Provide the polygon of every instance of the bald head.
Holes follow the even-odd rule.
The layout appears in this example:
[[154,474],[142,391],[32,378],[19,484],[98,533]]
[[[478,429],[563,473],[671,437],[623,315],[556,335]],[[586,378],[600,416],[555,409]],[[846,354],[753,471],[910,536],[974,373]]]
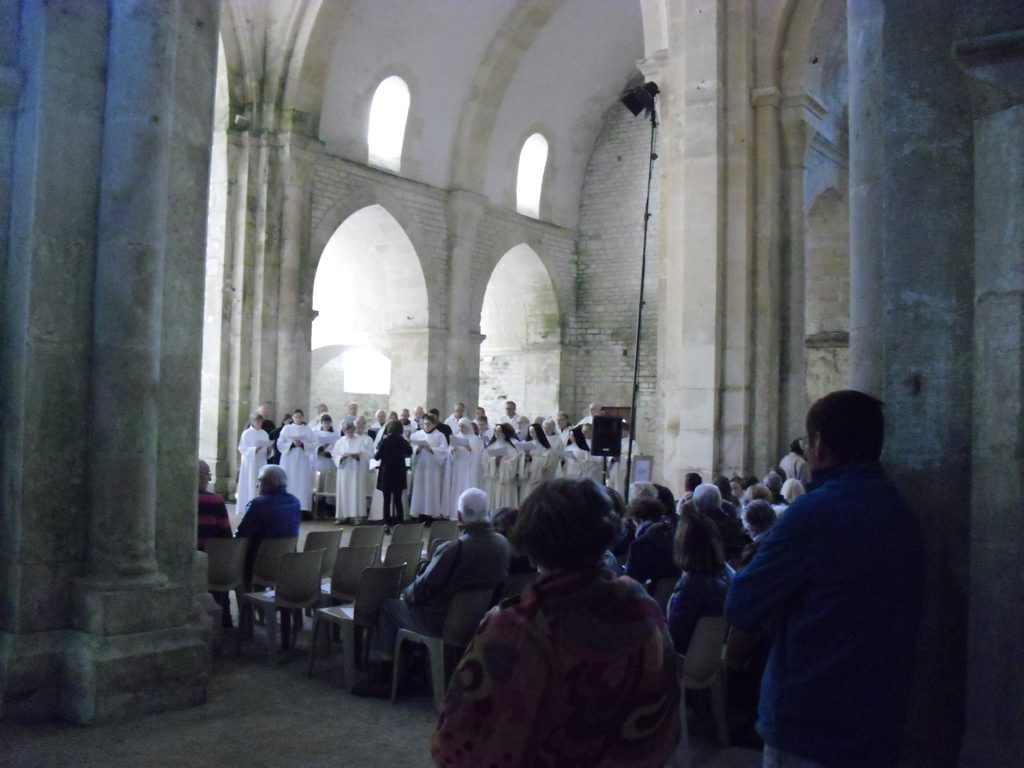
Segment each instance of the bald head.
[[603,406],[599,402],[595,401],[590,404],[588,408],[590,417],[596,416],[601,414],[603,410]]
[[208,489],[209,483],[212,477],[211,469],[207,462],[200,460],[198,463],[198,489],[199,493],[206,493]]

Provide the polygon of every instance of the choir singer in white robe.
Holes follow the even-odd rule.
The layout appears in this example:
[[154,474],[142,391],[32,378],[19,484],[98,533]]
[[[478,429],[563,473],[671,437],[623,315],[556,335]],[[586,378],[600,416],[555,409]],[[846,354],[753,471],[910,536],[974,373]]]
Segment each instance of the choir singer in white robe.
[[436,427],[437,421],[432,415],[428,414],[422,417],[422,428],[412,433],[410,438],[414,451],[412,463],[412,486],[410,494],[410,516],[431,517],[446,517],[443,505],[443,484],[445,476],[445,467],[449,458],[449,450],[446,438]]
[[366,486],[367,468],[372,455],[372,444],[366,435],[357,435],[355,422],[344,421],[343,426],[343,435],[334,445],[330,451],[337,467],[336,502],[336,525],[349,518],[358,519],[366,516]]
[[[463,416],[456,422],[457,430],[452,437],[449,477],[450,481],[446,495],[445,508],[449,519],[458,520],[458,501],[461,493],[470,488],[482,488],[482,458],[484,447],[483,440],[474,433],[472,420]],[[466,445],[461,444],[465,441]]]
[[536,424],[529,424],[527,428],[526,441],[520,444],[519,469],[519,500],[525,499],[530,492],[545,479],[544,473],[550,460],[551,445],[543,429]]
[[267,449],[274,444],[262,427],[264,419],[258,412],[252,415],[249,427],[242,433],[238,447],[241,457],[238,486],[236,490],[236,514],[244,513],[250,500],[257,495],[257,477],[260,469],[266,465],[268,456]]
[[308,512],[312,511],[312,481],[311,459],[317,453],[317,442],[314,433],[305,423],[304,414],[299,408],[293,412],[293,423],[283,427],[277,441],[277,448],[281,455],[279,465],[287,472],[288,484],[288,492],[300,499],[301,511]]
[[517,481],[518,459],[518,451],[514,443],[516,439],[515,430],[508,423],[500,423],[495,426],[494,435],[483,456],[484,478],[484,489],[488,496],[491,509],[499,509],[504,507],[517,508],[519,503]]

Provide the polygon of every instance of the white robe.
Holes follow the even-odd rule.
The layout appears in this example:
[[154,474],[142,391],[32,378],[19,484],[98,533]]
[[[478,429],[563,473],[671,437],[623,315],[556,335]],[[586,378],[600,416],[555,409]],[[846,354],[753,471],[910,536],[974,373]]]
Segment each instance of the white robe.
[[500,461],[485,450],[483,458],[484,489],[488,495],[488,505],[491,510],[495,510],[505,507],[518,508],[519,503],[517,482],[518,452],[514,446],[503,439],[499,439],[488,446],[488,450],[496,448],[504,448],[504,454]]
[[317,428],[313,432],[317,442],[318,451],[312,456],[310,461],[311,471],[319,471],[322,473],[326,473],[330,471],[334,465],[332,459],[326,457],[319,452],[319,448],[323,446],[325,453],[330,453],[333,445],[343,434],[335,431],[329,431]]
[[564,449],[565,444],[562,438],[558,434],[546,435],[549,442],[550,446],[542,473],[542,480],[545,481],[554,479],[560,476],[561,462],[561,453]]
[[457,506],[460,495],[469,488],[481,488],[482,478],[482,457],[484,446],[483,440],[473,434],[465,435],[456,432],[453,436],[469,439],[470,447],[450,447],[449,478],[446,496],[445,509],[450,520],[458,520],[458,510]]
[[[281,454],[280,465],[287,473],[287,491],[298,498],[303,511],[312,511],[312,474],[310,462],[312,457],[316,455],[317,441],[313,431],[306,425],[289,424],[283,427],[277,441],[277,448]],[[303,442],[303,448],[295,447],[294,442]]]
[[[341,518],[366,517],[366,477],[367,467],[373,454],[367,447],[368,436],[354,435],[350,437],[344,436],[335,443],[330,452],[337,467],[336,498],[336,517]],[[358,454],[358,458],[345,456],[347,454]]]
[[[613,462],[609,468],[607,486],[624,495],[625,486],[627,458],[630,446],[630,442],[628,437],[622,437],[621,442],[620,457]],[[636,442],[632,440],[632,455],[634,462],[638,452],[638,447]]]
[[409,511],[409,515],[426,515],[440,517],[445,516],[443,505],[443,487],[445,476],[445,467],[449,458],[449,452],[446,437],[436,429],[429,433],[423,430],[415,431],[410,438],[412,442],[419,440],[426,441],[432,449],[432,453],[414,446]]
[[242,433],[238,446],[238,450],[241,456],[238,486],[236,490],[236,513],[244,512],[250,500],[257,495],[257,477],[260,470],[267,462],[267,448],[274,444],[264,430],[250,426]]
[[519,500],[523,499],[538,485],[544,480],[543,473],[549,461],[550,449],[543,449],[539,451],[532,451],[529,460],[525,451],[520,453],[518,471],[519,476],[518,485]]
[[452,429],[452,434],[459,434],[459,418],[461,417],[456,417],[454,413],[445,420],[445,424]]

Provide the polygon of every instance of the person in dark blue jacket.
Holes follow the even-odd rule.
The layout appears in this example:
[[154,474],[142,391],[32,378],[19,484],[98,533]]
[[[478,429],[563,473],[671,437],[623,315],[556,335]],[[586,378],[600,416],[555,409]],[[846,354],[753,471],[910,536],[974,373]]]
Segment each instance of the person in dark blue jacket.
[[730,578],[720,534],[714,522],[705,515],[698,513],[679,527],[676,538],[676,562],[682,569],[682,574],[676,584],[668,606],[667,625],[677,653],[685,655],[697,624],[701,618],[721,616]]
[[761,688],[757,728],[765,742],[765,768],[791,764],[867,768],[895,765],[898,760],[916,649],[916,635],[920,621],[924,578],[924,550],[919,523],[879,463],[885,429],[881,402],[865,394],[849,390],[829,394],[811,406],[806,422],[813,479],[807,494],[796,499],[768,533],[750,564],[733,578],[724,611],[731,625],[754,632],[769,624],[778,627]]
[[259,471],[258,478],[259,495],[251,500],[236,532],[236,537],[249,539],[244,573],[246,584],[251,582],[252,570],[260,543],[265,539],[298,537],[301,511],[301,503],[297,497],[287,492],[287,472],[278,465],[266,465]]

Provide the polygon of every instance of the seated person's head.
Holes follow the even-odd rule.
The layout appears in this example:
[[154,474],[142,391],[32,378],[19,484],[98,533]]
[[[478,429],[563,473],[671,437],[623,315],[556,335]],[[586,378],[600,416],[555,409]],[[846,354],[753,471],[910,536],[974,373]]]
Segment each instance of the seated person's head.
[[721,504],[722,498],[721,493],[716,485],[709,483],[702,483],[695,488],[693,492],[693,500],[698,512],[705,514],[709,514],[721,509]]
[[658,484],[654,484],[658,499],[661,501],[666,511],[667,515],[671,516],[676,507],[676,503],[674,495],[668,487]]
[[488,494],[482,490],[477,488],[470,488],[462,492],[458,500],[458,510],[460,518],[466,524],[489,522],[488,505]]
[[637,501],[644,499],[657,499],[657,490],[653,483],[645,482],[634,482],[630,488],[630,502]]
[[658,521],[665,517],[665,509],[661,502],[655,498],[641,498],[640,500],[635,499],[630,502],[628,509],[628,515],[639,524],[646,522]]
[[742,487],[744,491],[748,490],[752,486],[759,483],[759,481],[757,477],[751,475],[746,477],[742,482]]
[[627,512],[625,501],[621,493],[611,488],[605,488],[605,491],[611,502],[614,513],[620,520],[626,517]]
[[285,489],[287,486],[287,473],[283,468],[277,465],[266,465],[259,471],[257,479],[259,487],[259,493],[262,495],[278,489]]
[[762,499],[770,503],[773,498],[772,492],[763,484],[758,483],[750,486],[746,491],[748,503],[758,499]]
[[720,492],[722,500],[730,502],[734,501],[730,480],[725,475],[720,475],[715,479],[714,483]]
[[701,475],[697,473],[692,472],[686,474],[684,482],[684,488],[686,492],[692,493],[703,481]]
[[723,545],[717,526],[704,514],[698,512],[684,525],[677,527],[674,552],[676,563],[685,573],[718,573],[724,566],[725,562]]
[[776,472],[772,471],[767,474],[763,480],[763,484],[773,494],[777,494],[781,492],[783,481],[782,477]]
[[787,503],[791,503],[797,498],[806,492],[802,483],[795,478],[790,478],[782,485],[781,494]]
[[748,533],[753,537],[763,534],[778,520],[775,510],[767,500],[757,499],[748,504],[743,515],[745,527]]
[[518,518],[518,510],[510,507],[504,507],[494,512],[492,517],[492,521],[495,531],[507,537],[509,533],[514,526]]
[[619,520],[615,517],[609,497],[598,484],[588,479],[560,479],[542,483],[521,502],[517,521],[509,536],[511,545],[529,557],[531,561],[548,570],[563,569],[580,570],[597,566],[602,562],[606,551],[619,533]]

